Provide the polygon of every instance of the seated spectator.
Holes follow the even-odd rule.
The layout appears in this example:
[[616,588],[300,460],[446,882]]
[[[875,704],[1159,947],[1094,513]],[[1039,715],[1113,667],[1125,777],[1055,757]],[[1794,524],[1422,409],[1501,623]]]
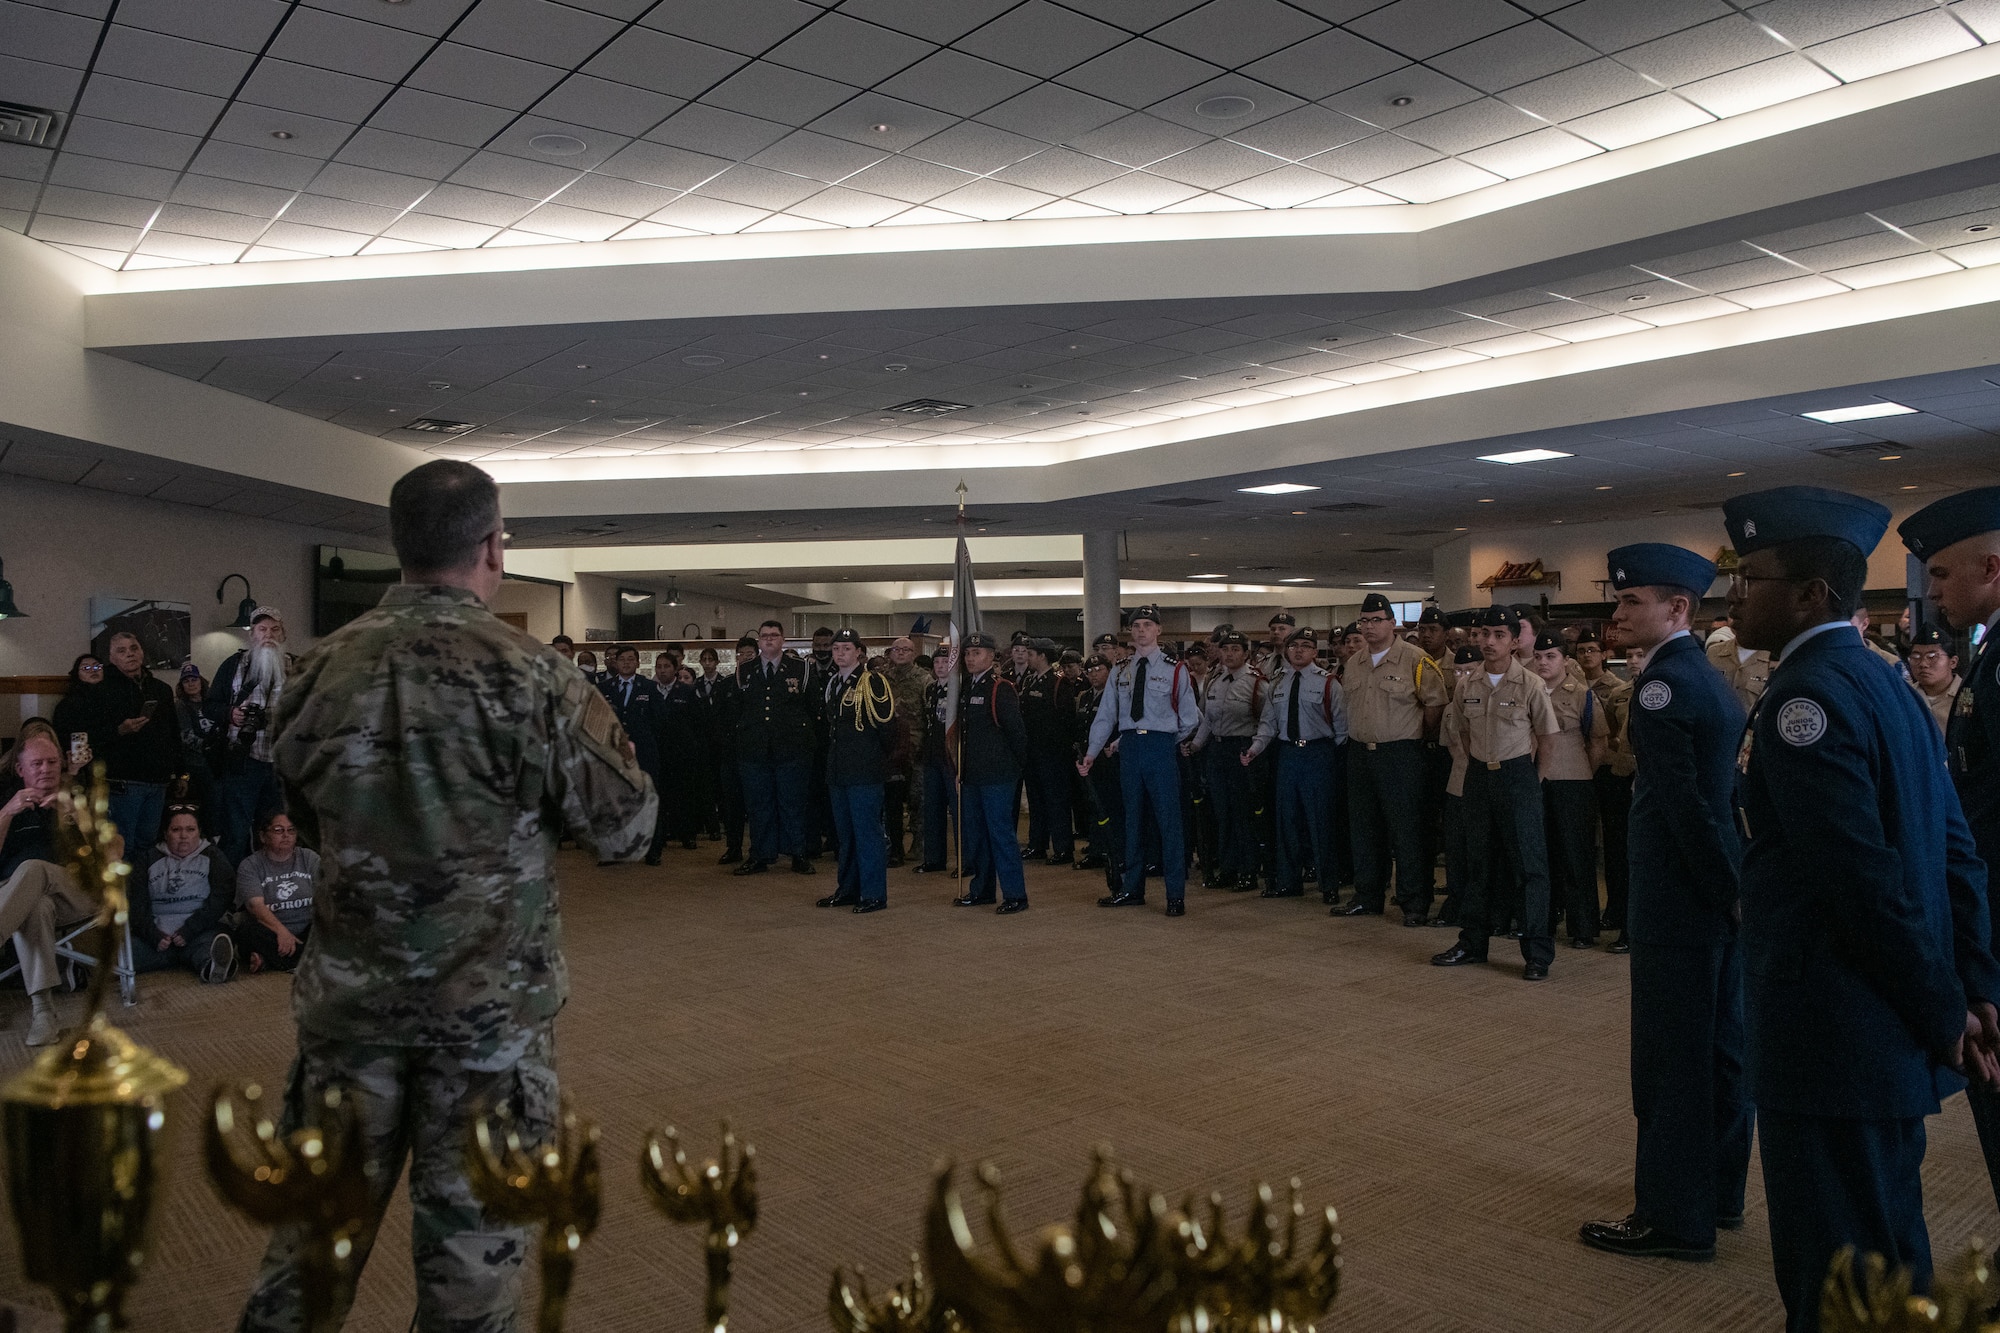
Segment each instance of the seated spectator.
[[258,849],[245,859],[236,875],[236,904],[248,915],[235,931],[239,954],[247,958],[247,968],[252,975],[267,970],[290,972],[296,968],[311,924],[319,858],[313,850],[297,847],[297,830],[285,812],[269,814],[258,829]]
[[196,814],[190,807],[176,807],[169,812],[163,838],[142,864],[137,864],[129,881],[131,946],[136,971],[147,972],[182,966],[198,973],[204,982],[219,984],[233,978],[237,967],[234,941],[222,926],[235,898],[236,873],[216,847],[201,835]]
[[57,800],[63,777],[63,757],[52,739],[41,733],[23,737],[13,753],[13,769],[22,786],[0,806],[0,934],[11,934],[32,1010],[27,1045],[52,1045],[61,1030],[53,1000],[59,980],[54,944],[61,928],[93,917],[97,905],[79,888],[69,870],[60,863],[54,839],[59,815]]

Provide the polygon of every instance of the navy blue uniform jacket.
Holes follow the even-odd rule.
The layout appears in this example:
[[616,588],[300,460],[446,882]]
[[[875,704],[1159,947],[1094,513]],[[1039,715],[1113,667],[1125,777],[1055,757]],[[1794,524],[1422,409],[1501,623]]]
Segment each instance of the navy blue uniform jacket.
[[1690,634],[1660,644],[1635,682],[1626,726],[1637,763],[1629,826],[1630,893],[1628,923],[1632,941],[1655,946],[1708,947],[1733,939],[1743,853],[1734,813],[1735,764],[1747,719],[1734,693]]
[[1027,759],[1027,738],[1015,685],[990,670],[986,675],[963,683],[959,699],[962,746],[961,782],[967,786],[1018,782]]
[[629,702],[625,702],[625,685],[614,673],[603,678],[598,685],[599,691],[609,701],[635,748],[637,761],[642,769],[657,780],[662,774],[659,734],[666,712],[666,702],[660,687],[653,680],[636,674],[632,677]]
[[806,662],[793,658],[779,658],[774,674],[767,676],[761,656],[736,671],[738,694],[736,716],[737,755],[741,761],[756,763],[810,762],[814,758],[821,702]]
[[1749,839],[1742,872],[1742,954],[1746,977],[1747,1069],[1751,1101],[1776,1112],[1847,1118],[1912,1118],[1937,1113],[1940,1099],[1964,1085],[1943,1060],[1962,1032],[1968,997],[1992,1001],[2000,992],[1990,939],[1985,875],[1947,772],[1942,741],[1926,707],[1889,666],[1867,649],[1851,626],[1815,634],[1778,665],[1752,719],[1739,800]]
[[1990,865],[2000,856],[2000,649],[1989,642],[1979,653],[1959,693],[1947,730],[1947,749],[1963,810],[1981,857]]
[[878,673],[859,668],[855,678],[841,686],[837,677],[829,677],[822,685],[834,691],[825,704],[825,724],[827,739],[827,783],[832,786],[880,785],[886,782],[895,736],[893,721],[893,696],[888,681]]

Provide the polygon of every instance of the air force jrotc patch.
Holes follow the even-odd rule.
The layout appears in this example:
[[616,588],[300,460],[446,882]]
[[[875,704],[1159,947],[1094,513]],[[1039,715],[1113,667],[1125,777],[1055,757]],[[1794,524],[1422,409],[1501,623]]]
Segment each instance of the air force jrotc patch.
[[1653,712],[1665,707],[1671,700],[1673,694],[1670,686],[1665,680],[1652,680],[1642,686],[1638,694],[1638,700],[1641,706]]
[[1776,721],[1776,728],[1780,737],[1791,745],[1801,747],[1815,743],[1826,733],[1827,719],[1824,711],[1819,704],[1809,699],[1800,698],[1789,701],[1780,708]]

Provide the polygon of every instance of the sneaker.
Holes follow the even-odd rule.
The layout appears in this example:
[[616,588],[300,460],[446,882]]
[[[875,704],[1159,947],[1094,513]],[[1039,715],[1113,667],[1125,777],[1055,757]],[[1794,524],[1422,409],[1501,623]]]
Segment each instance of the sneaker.
[[203,983],[220,984],[232,980],[237,970],[237,951],[232,937],[225,933],[219,933],[214,938],[210,947],[208,960],[199,971]]

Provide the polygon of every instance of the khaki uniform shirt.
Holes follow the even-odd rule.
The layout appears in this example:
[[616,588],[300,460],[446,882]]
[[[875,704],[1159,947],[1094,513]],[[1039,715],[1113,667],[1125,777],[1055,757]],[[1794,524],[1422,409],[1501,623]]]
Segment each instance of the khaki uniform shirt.
[[1601,711],[1606,723],[1607,762],[1611,772],[1618,777],[1632,777],[1636,772],[1636,757],[1631,747],[1628,728],[1633,688],[1629,681],[1618,681],[1607,672],[1603,679],[1612,681],[1612,688],[1599,694]]
[[299,1027],[329,1039],[380,1046],[469,1046],[550,1022],[568,991],[554,872],[558,837],[570,835],[605,859],[637,858],[650,843],[658,805],[653,783],[627,751],[628,740],[609,702],[573,663],[492,615],[471,590],[400,584],[389,587],[380,604],[319,642],[286,685],[276,712],[274,758],[302,833],[320,848],[323,879],[291,999]]
[[1745,657],[1732,634],[1709,645],[1705,650],[1708,660],[1721,672],[1747,713],[1752,710],[1765,691],[1773,665],[1770,652],[1757,649]]
[[1950,679],[1945,689],[1936,695],[1929,695],[1912,681],[1911,687],[1925,704],[1942,732],[1947,730],[1949,719],[1963,684],[1961,677],[1955,674]]
[[1594,775],[1590,740],[1584,736],[1584,725],[1588,721],[1592,738],[1602,737],[1603,721],[1594,693],[1576,677],[1566,677],[1562,684],[1544,688],[1560,728],[1553,740],[1543,747],[1538,757],[1538,771],[1544,781],[1589,781]]
[[1350,658],[1342,677],[1349,722],[1349,740],[1371,747],[1377,743],[1423,739],[1425,708],[1441,707],[1450,701],[1443,674],[1432,660],[1412,643],[1396,638],[1386,650],[1379,665],[1373,664],[1367,649]]
[[1456,733],[1472,762],[1496,768],[1501,762],[1533,754],[1536,736],[1556,734],[1560,729],[1542,680],[1515,660],[1510,660],[1498,685],[1490,683],[1484,664],[1454,699],[1447,712],[1445,725]]
[[1199,747],[1214,737],[1249,738],[1256,734],[1268,687],[1266,680],[1256,668],[1247,664],[1233,672],[1218,666],[1210,671],[1202,701],[1203,715],[1192,744]]

